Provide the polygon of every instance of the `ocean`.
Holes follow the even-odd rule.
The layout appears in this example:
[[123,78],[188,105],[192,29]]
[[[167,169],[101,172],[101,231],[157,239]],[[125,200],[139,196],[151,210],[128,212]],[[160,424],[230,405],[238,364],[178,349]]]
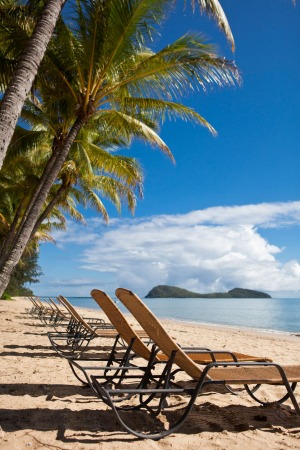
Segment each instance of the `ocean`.
[[[142,299],[148,306],[159,318],[172,319],[193,323],[212,324],[226,326],[256,329],[260,330],[293,333],[300,334],[300,298],[235,299],[207,299],[185,298],[184,299],[172,298],[156,299]],[[68,297],[69,301],[75,306],[91,308],[97,310],[99,308],[95,301],[90,297],[86,298]],[[123,312],[127,312],[120,301],[114,298],[118,306]]]

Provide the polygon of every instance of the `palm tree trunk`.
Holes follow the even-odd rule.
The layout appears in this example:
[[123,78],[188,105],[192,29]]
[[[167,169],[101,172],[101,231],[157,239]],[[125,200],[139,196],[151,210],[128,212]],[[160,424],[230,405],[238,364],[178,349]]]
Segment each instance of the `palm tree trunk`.
[[0,111],[0,170],[10,142],[27,95],[30,90],[38,69],[47,47],[62,8],[66,0],[47,0],[39,20],[31,37],[19,61],[16,69],[2,100]]
[[[47,162],[47,163],[40,178],[39,183],[36,188],[31,197],[24,213],[19,227],[19,231],[21,230],[27,218],[27,217],[36,201],[42,188],[43,188],[44,184],[47,180],[50,173],[57,158],[57,155],[61,148],[64,143],[59,138],[55,138],[52,147],[52,152],[51,156]],[[1,269],[1,262],[0,267]]]
[[57,177],[64,162],[68,155],[71,146],[80,130],[86,121],[86,117],[78,117],[64,142],[62,144],[60,150],[56,152],[56,157],[53,163],[51,170],[48,175],[46,180],[44,180],[42,187],[38,187],[39,193],[26,218],[21,229],[19,230],[18,235],[11,250],[8,252],[6,260],[0,270],[0,299],[6,288],[13,270],[19,261],[26,246],[30,238],[35,225],[39,217],[41,209],[50,191],[52,185]]
[[69,187],[64,184],[62,184],[59,188],[56,194],[49,203],[38,219],[32,231],[31,236],[32,238],[34,235],[42,223],[48,216],[52,210],[56,205],[68,188]]

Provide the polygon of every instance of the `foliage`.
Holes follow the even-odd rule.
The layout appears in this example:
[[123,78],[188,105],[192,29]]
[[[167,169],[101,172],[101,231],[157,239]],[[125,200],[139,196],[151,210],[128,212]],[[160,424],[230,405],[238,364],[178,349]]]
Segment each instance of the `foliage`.
[[4,294],[10,296],[24,296],[33,295],[32,290],[25,285],[39,282],[38,278],[42,273],[40,268],[38,264],[38,250],[33,250],[29,254],[23,255],[23,258],[15,268],[13,272],[9,283]]
[[[125,202],[133,213],[136,203],[136,194],[142,195],[142,177],[139,165],[132,159],[113,155],[114,147],[129,147],[134,138],[158,148],[173,160],[172,152],[159,135],[159,126],[166,118],[187,120],[205,126],[214,134],[214,129],[205,119],[192,109],[180,103],[187,92],[195,89],[206,90],[212,86],[229,86],[239,83],[239,74],[234,63],[218,56],[213,46],[208,44],[202,36],[189,33],[155,53],[152,49],[153,41],[173,2],[166,0],[82,0],[73,2],[73,14],[67,18],[61,17],[40,68],[39,73],[23,110],[21,125],[25,124],[25,129],[16,131],[5,165],[11,157],[12,167],[19,167],[15,160],[21,157],[28,169],[24,175],[25,184],[13,199],[9,198],[8,186],[2,185],[8,198],[7,205],[12,204],[11,217],[1,212],[5,235],[0,262],[1,289],[3,290],[12,270],[30,239],[38,239],[37,233],[47,220],[47,233],[57,221],[64,226],[66,211],[78,220],[83,219],[76,209],[76,203],[94,206],[107,221],[108,216],[99,194],[114,203],[119,211],[121,202]],[[24,8],[20,17],[13,15],[10,22],[0,27],[2,63],[13,62],[17,59],[30,35],[32,26],[31,11]],[[218,4],[218,0],[198,1],[200,10],[214,16],[220,16],[220,10],[211,6]],[[24,181],[12,171],[15,176],[12,182]],[[4,78],[0,83],[3,88],[7,82]],[[29,11],[28,20],[23,20]]]
[[[136,194],[142,196],[142,171],[135,160],[112,154],[119,148],[129,147],[134,138],[156,146],[173,159],[171,151],[158,135],[159,122],[177,117],[204,125],[214,134],[214,128],[195,111],[176,101],[181,100],[187,91],[198,87],[205,90],[213,84],[220,86],[236,84],[239,80],[239,75],[233,63],[215,55],[214,48],[199,35],[187,34],[154,54],[149,47],[170,5],[169,1],[111,0],[105,2],[84,0],[73,3],[73,13],[66,23],[62,17],[58,23],[30,96],[25,103],[22,114],[22,123],[26,128],[17,127],[2,171],[6,177],[2,186],[2,198],[13,204],[8,213],[0,209],[5,234],[14,227],[14,241],[35,201],[35,192],[39,192],[39,182],[51,156],[60,151],[77,116],[83,114],[88,121],[77,137],[63,166],[46,199],[32,236],[32,238],[46,218],[48,222],[43,238],[50,239],[49,232],[54,226],[64,228],[66,212],[79,221],[84,217],[76,210],[76,204],[93,207],[108,221],[106,209],[100,196],[109,199],[119,210],[123,201],[133,213],[136,205]],[[28,37],[34,21],[35,10],[15,8],[15,16],[10,9],[9,20],[0,28],[2,38],[1,45],[3,51],[12,61],[17,58]],[[218,2],[197,2],[201,10],[215,17],[220,17]]]

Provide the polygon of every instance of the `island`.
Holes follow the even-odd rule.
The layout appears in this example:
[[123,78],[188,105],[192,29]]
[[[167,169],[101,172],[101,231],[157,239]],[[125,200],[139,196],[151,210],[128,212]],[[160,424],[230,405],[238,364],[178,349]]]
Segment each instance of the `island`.
[[163,285],[158,285],[149,291],[145,298],[272,298],[269,294],[262,292],[254,290],[239,288],[235,288],[225,293],[206,293],[204,294],[192,292],[185,289],[173,286]]

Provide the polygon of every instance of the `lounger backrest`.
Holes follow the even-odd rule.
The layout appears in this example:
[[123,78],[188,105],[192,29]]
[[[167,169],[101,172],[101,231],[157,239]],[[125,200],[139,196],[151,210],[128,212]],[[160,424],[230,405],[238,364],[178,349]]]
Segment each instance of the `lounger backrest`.
[[44,308],[46,307],[45,303],[44,303],[37,297],[35,297],[35,301],[37,304],[39,308]]
[[51,303],[54,307],[56,312],[61,315],[65,317],[66,317],[66,312],[61,310],[58,306],[56,302],[52,299],[50,297],[50,301]]
[[197,380],[201,376],[202,372],[199,366],[192,361],[189,357],[176,343],[164,328],[160,322],[156,317],[137,295],[126,289],[120,288],[116,290],[116,295],[120,300],[133,315],[156,345],[158,346],[161,351],[169,357],[171,357],[172,352],[176,350],[175,362],[178,366],[193,378]]
[[40,306],[36,300],[32,297],[30,297],[30,299],[35,307],[39,309],[40,309]]
[[94,333],[94,331],[93,329],[83,318],[76,310],[66,298],[60,295],[59,298],[59,299],[63,304],[69,312],[73,318],[79,322],[87,330],[92,333]]
[[113,301],[105,292],[95,289],[91,291],[91,295],[107,316],[110,321],[114,326],[119,334],[128,345],[131,343],[132,339],[134,339],[134,343],[132,349],[136,353],[140,356],[147,360],[149,359],[151,353],[149,349],[138,336],[128,322],[123,314]]
[[48,310],[50,310],[50,308],[53,312],[54,314],[56,311],[52,304],[51,303],[51,299],[47,300],[45,300],[45,302],[48,306]]

